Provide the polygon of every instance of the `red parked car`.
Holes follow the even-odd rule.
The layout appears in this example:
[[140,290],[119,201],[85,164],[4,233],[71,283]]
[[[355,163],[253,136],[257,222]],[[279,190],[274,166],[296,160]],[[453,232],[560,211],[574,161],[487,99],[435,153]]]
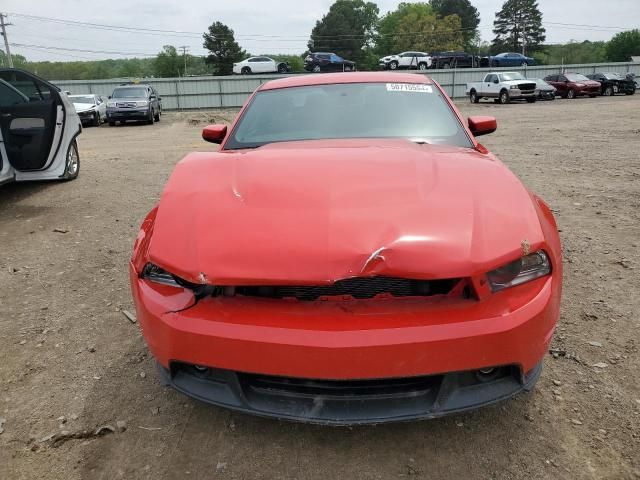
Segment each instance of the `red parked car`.
[[545,81],[557,89],[557,94],[564,98],[572,99],[578,96],[583,96],[587,95],[593,98],[600,94],[600,83],[589,79],[585,75],[574,73],[566,73],[564,74],[550,75],[544,78]]
[[390,73],[357,73],[291,77],[261,84],[230,127],[217,125],[204,128],[204,139],[222,145],[219,152],[189,154],[174,170],[156,207],[148,214],[137,237],[130,265],[131,287],[143,333],[165,383],[202,401],[255,414],[315,423],[350,424],[429,418],[486,405],[532,389],[539,375],[559,314],[562,277],[561,245],[551,210],[475,139],[497,129],[492,117],[463,117],[438,84],[422,75]]

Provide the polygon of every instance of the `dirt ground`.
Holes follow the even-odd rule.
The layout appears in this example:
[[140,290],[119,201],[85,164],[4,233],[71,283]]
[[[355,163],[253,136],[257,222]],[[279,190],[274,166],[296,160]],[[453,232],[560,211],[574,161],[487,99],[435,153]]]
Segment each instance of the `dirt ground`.
[[[128,287],[127,263],[140,222],[156,201],[175,163],[188,151],[212,149],[200,139],[200,129],[208,121],[231,119],[233,112],[166,114],[158,125],[87,128],[80,138],[81,170],[79,180],[67,183],[16,184],[0,187],[0,418],[0,478],[5,479],[323,478],[350,478],[539,479],[640,478],[640,255],[640,95],[629,97],[566,100],[528,105],[460,104],[463,113],[496,115],[500,130],[481,140],[554,208],[561,229],[566,261],[562,316],[552,347],[561,354],[545,358],[545,369],[535,391],[502,404],[461,415],[425,422],[351,428],[327,428],[262,419],[201,404],[161,386],[137,325],[131,323],[120,310],[134,311]],[[93,434],[100,426],[108,426],[101,437]]]

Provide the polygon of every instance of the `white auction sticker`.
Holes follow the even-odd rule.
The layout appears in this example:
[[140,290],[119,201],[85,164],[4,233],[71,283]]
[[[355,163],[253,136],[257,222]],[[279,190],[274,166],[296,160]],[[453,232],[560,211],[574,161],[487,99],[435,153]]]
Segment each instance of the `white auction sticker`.
[[420,84],[405,84],[391,83],[387,83],[386,86],[387,91],[398,92],[405,92],[428,93],[432,93],[432,88],[430,85]]

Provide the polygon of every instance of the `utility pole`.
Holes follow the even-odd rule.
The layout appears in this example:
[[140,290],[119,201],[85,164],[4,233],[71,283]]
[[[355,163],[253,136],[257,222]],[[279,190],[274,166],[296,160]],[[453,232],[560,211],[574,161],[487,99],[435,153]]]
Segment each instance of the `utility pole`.
[[187,73],[187,59],[186,54],[190,47],[188,46],[180,46],[179,48],[183,51],[184,65],[184,75],[182,76],[186,77]]
[[9,23],[5,23],[5,18],[8,17],[4,14],[0,13],[0,24],[2,32],[2,35],[4,39],[6,55],[8,60],[8,66],[13,69],[13,62],[12,57],[10,51],[9,44],[5,27],[13,24]]

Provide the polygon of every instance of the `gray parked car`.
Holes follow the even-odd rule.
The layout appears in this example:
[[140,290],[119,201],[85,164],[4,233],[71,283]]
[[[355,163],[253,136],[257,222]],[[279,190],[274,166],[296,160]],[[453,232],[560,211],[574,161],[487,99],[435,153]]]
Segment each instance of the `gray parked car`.
[[538,95],[538,99],[545,100],[555,100],[556,95],[557,91],[555,87],[549,84],[542,79],[538,78],[534,79],[536,83],[536,88]]
[[152,86],[144,84],[124,84],[115,88],[107,103],[107,120],[110,126],[114,126],[119,121],[123,123],[128,120],[146,120],[150,125],[159,120],[162,113],[162,105],[161,98]]

